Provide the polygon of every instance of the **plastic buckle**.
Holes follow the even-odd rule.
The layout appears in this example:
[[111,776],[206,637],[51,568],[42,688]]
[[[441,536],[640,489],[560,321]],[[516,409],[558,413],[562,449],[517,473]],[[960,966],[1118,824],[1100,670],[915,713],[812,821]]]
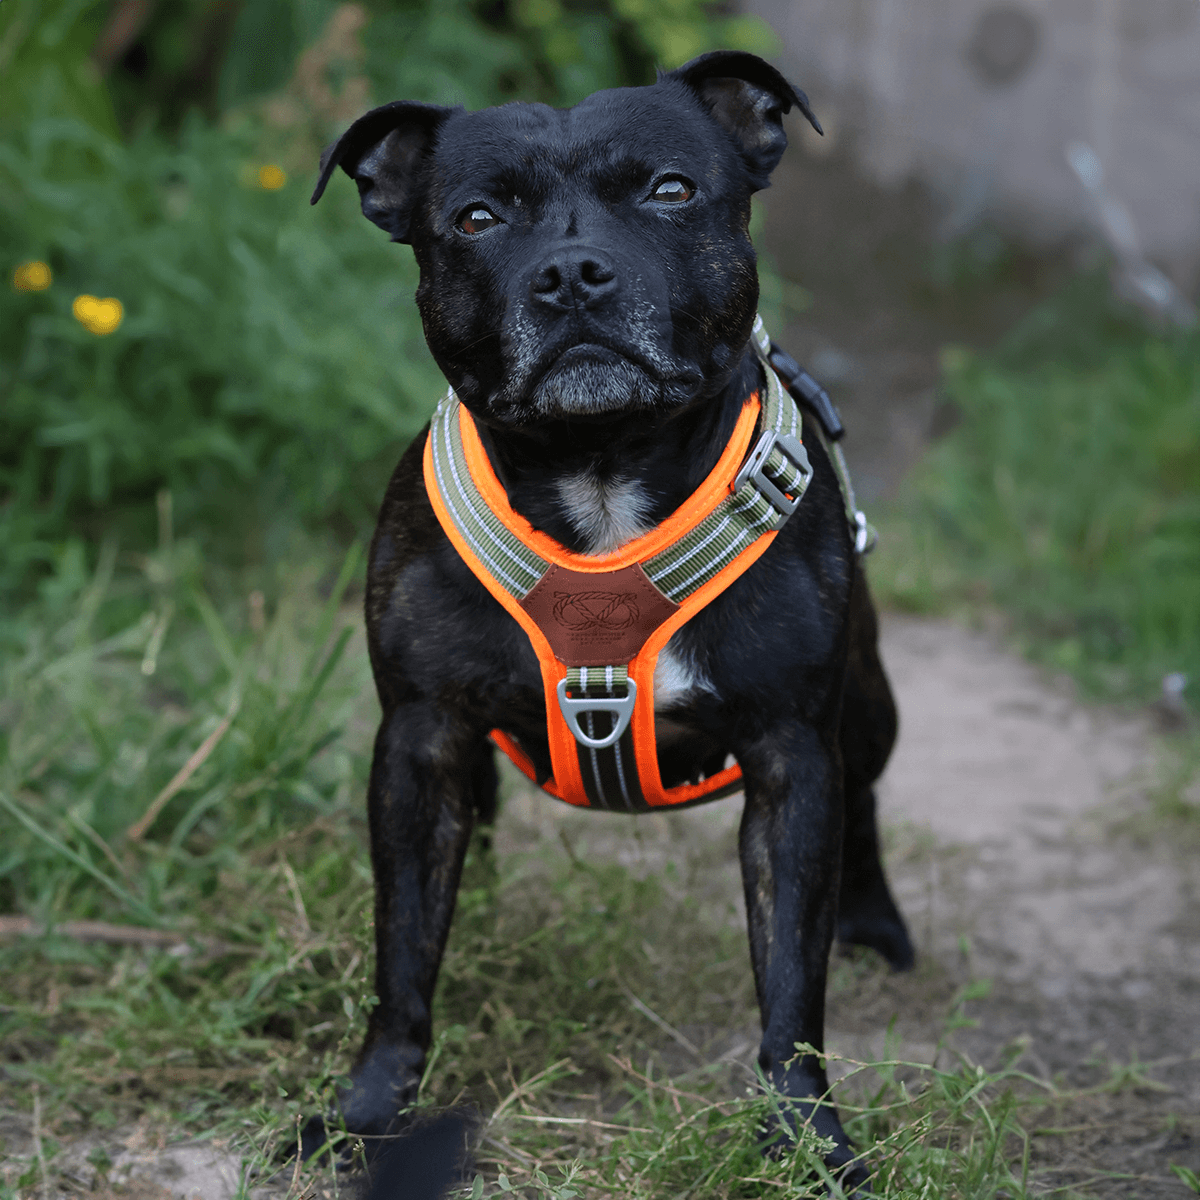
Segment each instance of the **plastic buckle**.
[[[579,743],[591,749],[604,749],[613,746],[620,738],[628,727],[632,718],[637,691],[637,687],[632,678],[626,680],[627,694],[623,697],[594,697],[572,698],[567,695],[567,681],[564,677],[557,685],[557,692],[560,709],[569,729]],[[614,727],[606,737],[598,739],[590,736],[584,732],[579,723],[579,717],[586,712],[605,712],[613,715]]]
[[[812,469],[805,449],[799,439],[789,434],[779,434],[773,430],[767,430],[760,437],[749,457],[734,480],[733,489],[735,493],[749,480],[777,511],[776,521],[769,527],[776,531],[787,521],[797,508],[812,476]],[[781,491],[764,473],[765,465],[772,451],[777,446],[804,476],[794,498]]]

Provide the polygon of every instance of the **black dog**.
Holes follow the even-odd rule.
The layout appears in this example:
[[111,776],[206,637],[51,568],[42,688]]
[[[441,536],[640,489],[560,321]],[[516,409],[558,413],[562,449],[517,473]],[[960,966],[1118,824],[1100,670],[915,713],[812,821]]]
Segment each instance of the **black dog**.
[[[417,298],[431,352],[481,431],[487,454],[514,510],[565,547],[588,554],[608,550],[664,520],[702,483],[729,440],[746,396],[763,386],[760,361],[748,346],[759,292],[748,226],[752,193],[765,187],[786,146],[781,116],[795,106],[816,125],[805,97],[768,64],[749,54],[719,51],[662,76],[653,86],[600,92],[567,111],[519,102],[475,113],[409,102],[388,104],[361,117],[324,157],[314,203],[339,165],[357,182],[364,215],[413,249],[421,272]],[[833,938],[876,948],[895,969],[910,966],[914,953],[879,864],[873,787],[895,740],[895,710],[876,650],[876,619],[852,542],[836,475],[817,438],[805,438],[815,475],[801,505],[759,562],[671,637],[654,684],[663,775],[694,779],[699,765],[732,753],[743,771],[745,798],[740,844],[752,957],[764,1031],[758,1060],[766,1076],[836,1146],[827,1163],[844,1170],[854,1154],[832,1106],[811,1104],[829,1087],[817,1057],[796,1055],[796,1042],[822,1047],[827,962]],[[377,1005],[340,1108],[348,1130],[384,1136],[416,1094],[430,1040],[431,1001],[471,827],[494,817],[496,775],[488,732],[497,727],[518,739],[543,777],[551,773],[542,678],[530,640],[461,560],[438,523],[423,484],[419,436],[392,475],[371,550],[366,605],[371,659],[383,712],[370,779],[369,816],[376,887]],[[310,1152],[324,1140],[323,1125],[314,1118],[305,1139]],[[843,1175],[852,1186],[867,1178],[857,1163]]]

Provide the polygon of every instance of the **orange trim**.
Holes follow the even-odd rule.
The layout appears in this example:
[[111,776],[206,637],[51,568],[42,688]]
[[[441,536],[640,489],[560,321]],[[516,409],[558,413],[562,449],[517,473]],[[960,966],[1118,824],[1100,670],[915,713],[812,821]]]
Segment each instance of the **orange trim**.
[[467,464],[475,483],[488,506],[503,525],[536,553],[551,562],[581,572],[609,572],[648,559],[682,538],[711,513],[723,497],[747,453],[760,410],[758,394],[754,393],[745,403],[730,441],[707,478],[685,502],[660,525],[606,555],[586,555],[573,552],[533,526],[511,507],[507,494],[496,476],[481,440],[473,418],[464,405],[459,406],[460,432]]
[[[491,740],[531,782],[537,783],[537,774],[532,761],[511,737],[499,729],[493,729],[489,735]],[[567,800],[558,790],[552,779],[539,786],[547,793],[559,799]]]
[[557,795],[568,802],[588,806],[575,748],[576,743],[564,720],[554,720],[550,714],[558,712],[556,690],[558,681],[566,676],[566,667],[557,660],[545,636],[512,595],[502,587],[475,554],[456,526],[441,497],[433,467],[432,444],[427,436],[423,460],[423,471],[427,494],[440,524],[459,554],[492,595],[520,625],[529,637],[539,661],[547,704],[549,741]]
[[655,630],[629,666],[629,673],[639,688],[632,723],[635,757],[642,792],[648,804],[655,807],[683,803],[711,792],[741,776],[740,766],[729,767],[697,784],[686,784],[667,789],[663,787],[658,767],[653,706],[653,678],[659,654],[673,633],[703,607],[728,587],[764,553],[776,536],[775,530],[758,538],[732,562],[683,601],[677,611]]

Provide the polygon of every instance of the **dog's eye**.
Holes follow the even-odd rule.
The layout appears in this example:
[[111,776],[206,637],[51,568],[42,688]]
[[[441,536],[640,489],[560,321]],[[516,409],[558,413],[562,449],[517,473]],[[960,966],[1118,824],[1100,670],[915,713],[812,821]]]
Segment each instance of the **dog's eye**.
[[459,229],[468,234],[478,234],[501,223],[499,218],[486,208],[479,206],[463,211],[457,223]]
[[655,201],[663,203],[682,203],[691,199],[695,193],[694,186],[682,178],[675,177],[663,180],[653,193],[651,198]]

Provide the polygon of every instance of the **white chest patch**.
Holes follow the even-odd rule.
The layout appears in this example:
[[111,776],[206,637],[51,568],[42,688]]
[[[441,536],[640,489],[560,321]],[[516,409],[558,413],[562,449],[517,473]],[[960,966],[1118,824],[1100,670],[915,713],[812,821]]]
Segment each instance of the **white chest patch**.
[[[585,541],[584,553],[606,554],[648,531],[653,526],[648,518],[651,502],[640,484],[618,475],[603,481],[592,471],[586,469],[560,479],[557,484],[560,497],[572,526]],[[715,692],[712,683],[689,659],[673,636],[659,654],[654,679],[656,712],[684,704],[697,691]]]
[[603,481],[589,468],[560,479],[557,484],[560,497],[572,526],[585,541],[584,553],[605,554],[651,529],[648,517],[651,501],[639,484],[618,475]]
[[661,711],[685,703],[692,694],[698,691],[716,692],[711,682],[676,646],[677,635],[670,639],[659,655],[655,669],[654,682],[655,711]]

